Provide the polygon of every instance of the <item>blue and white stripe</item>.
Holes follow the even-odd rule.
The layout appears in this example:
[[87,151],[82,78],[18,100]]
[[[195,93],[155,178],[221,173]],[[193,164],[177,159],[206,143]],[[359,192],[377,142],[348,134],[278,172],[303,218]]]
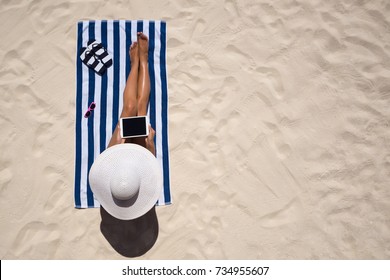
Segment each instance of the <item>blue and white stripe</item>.
[[[76,125],[75,183],[74,196],[76,208],[91,208],[100,206],[99,202],[95,199],[89,185],[88,178],[88,173],[95,158],[106,149],[112,134],[118,121],[123,103],[123,93],[128,75],[131,67],[128,52],[130,46],[137,37],[137,32],[141,31],[149,37],[149,68],[151,84],[151,90],[148,114],[151,124],[156,132],[155,144],[156,148],[156,156],[162,168],[164,177],[164,187],[157,205],[171,204],[169,162],[168,133],[168,98],[166,60],[166,23],[162,21],[145,21],[107,20],[99,21],[84,21],[78,22],[77,29],[76,82]],[[113,64],[102,77],[97,75],[94,71],[83,64],[79,57],[79,51],[91,38],[101,42],[112,56]],[[89,118],[84,118],[84,113],[92,101],[95,101],[97,106]]]

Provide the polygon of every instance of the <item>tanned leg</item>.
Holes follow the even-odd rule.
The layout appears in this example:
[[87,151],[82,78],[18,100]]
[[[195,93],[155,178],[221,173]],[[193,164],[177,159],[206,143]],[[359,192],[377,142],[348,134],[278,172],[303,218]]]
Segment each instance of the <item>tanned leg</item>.
[[[137,105],[138,110],[137,115],[139,116],[143,116],[147,115],[147,111],[149,102],[150,92],[150,79],[148,65],[148,39],[146,35],[140,32],[138,32],[137,36],[138,40],[139,54],[139,65],[138,88],[138,101]],[[138,144],[142,146],[146,147],[145,137],[133,138],[134,143]]]
[[[130,48],[129,53],[131,61],[131,68],[126,84],[124,91],[123,98],[123,106],[120,118],[127,117],[137,116],[138,109],[137,94],[138,94],[139,66],[140,62],[138,42],[134,42]],[[122,139],[120,135],[120,128],[118,123],[114,131],[110,141],[108,147],[118,144],[124,143],[126,139]]]
[[147,114],[147,110],[149,102],[150,92],[150,79],[148,67],[148,39],[146,35],[142,33],[138,33],[139,57],[139,65],[138,88],[138,116],[144,116]]

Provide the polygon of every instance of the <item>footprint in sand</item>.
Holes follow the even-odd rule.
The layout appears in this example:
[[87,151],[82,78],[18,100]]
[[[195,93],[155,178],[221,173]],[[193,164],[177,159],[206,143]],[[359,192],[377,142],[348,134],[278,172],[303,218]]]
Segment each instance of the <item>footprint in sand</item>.
[[223,106],[232,102],[234,102],[234,100],[231,95],[231,93],[240,92],[240,84],[235,77],[231,76],[227,76],[229,77],[224,78],[220,88],[215,91],[212,97],[212,104],[220,104]]
[[281,75],[279,71],[273,68],[265,67],[258,67],[257,69],[256,67],[256,72],[261,76],[259,80],[263,84],[269,89],[270,93],[274,96],[279,100],[284,98],[284,88],[282,79]]
[[167,45],[168,49],[180,47],[182,47],[184,44],[185,43],[175,38],[170,38],[169,40],[168,38]]
[[240,127],[241,124],[242,114],[236,110],[230,112],[225,119],[222,119],[218,122],[216,132],[220,133],[225,136],[232,137],[234,138],[236,135],[237,127]]
[[[39,34],[47,34],[51,30],[59,26],[63,25],[63,22],[69,17],[70,13],[70,5],[67,1],[56,5],[55,1],[51,1],[52,4],[45,4],[46,6],[43,10],[42,8],[41,0],[34,0],[29,4],[28,8],[28,12],[30,16],[31,21],[33,30]],[[95,5],[95,8],[99,6]],[[93,11],[89,11],[93,14]],[[56,24],[52,24],[53,21]]]
[[24,109],[25,112],[32,113],[36,119],[38,119],[42,121],[47,120],[48,116],[47,110],[49,106],[47,102],[42,98],[38,96],[38,94],[26,85],[18,85],[14,90],[15,95],[13,99],[15,103],[19,108]]
[[235,1],[231,0],[226,0],[224,5],[225,9],[226,10],[228,11],[230,15],[234,17],[238,17],[239,15],[239,10]]
[[17,135],[17,129],[15,124],[14,121],[9,118],[5,116],[0,116],[0,126],[2,130],[2,133],[0,137],[0,143],[2,147],[5,147],[12,144],[15,140]]
[[21,8],[25,5],[25,1],[23,0],[3,0],[1,1],[0,10],[1,12],[6,11],[10,9],[16,9]]
[[33,41],[24,41],[18,45],[16,49],[11,50],[6,53],[1,63],[0,78],[0,84],[8,84],[15,83],[20,84],[21,82],[25,84],[31,84],[34,80],[34,69],[32,65],[28,62],[27,58],[31,52],[31,50],[33,47]]
[[9,162],[1,162],[0,165],[0,196],[7,191],[7,187],[12,180],[13,178],[13,174],[12,170],[7,166],[11,166]]
[[220,147],[219,143],[219,139],[215,135],[211,135],[207,137],[206,142],[209,149],[210,155],[214,155],[218,153]]
[[291,153],[291,146],[286,143],[285,142],[286,139],[278,128],[275,128],[275,129],[272,134],[272,142],[270,143],[271,145],[275,150],[279,159],[283,160],[287,158]]
[[252,72],[256,67],[256,61],[249,55],[234,45],[229,44],[225,49],[225,56],[228,57],[233,60],[234,64],[234,65],[238,65],[243,69]]
[[47,225],[41,222],[35,221],[27,224],[20,230],[14,241],[14,245],[12,247],[14,248],[14,252],[16,256],[30,257],[42,259],[53,259],[55,255],[57,249],[60,244],[60,239],[61,235],[56,224],[49,224]]
[[46,202],[44,206],[45,211],[49,216],[53,214],[55,210],[58,210],[58,205],[64,205],[63,202],[68,199],[66,195],[66,177],[63,170],[57,166],[49,166],[44,169],[43,174],[47,180],[47,181],[51,183],[48,189],[49,195]]
[[300,218],[298,217],[302,217],[302,211],[303,211],[299,202],[298,199],[293,199],[279,210],[273,212],[264,216],[259,218],[258,221],[261,226],[269,228],[277,227],[289,224],[295,222]]
[[191,35],[191,39],[197,40],[195,39],[203,35],[205,30],[205,28],[207,25],[204,19],[198,19],[195,24],[195,27],[192,29],[193,31]]
[[46,143],[50,142],[53,137],[54,134],[50,131],[53,126],[53,124],[49,123],[44,123],[39,125],[34,134],[38,136],[34,138],[32,151],[34,156],[38,158],[42,156],[44,152]]

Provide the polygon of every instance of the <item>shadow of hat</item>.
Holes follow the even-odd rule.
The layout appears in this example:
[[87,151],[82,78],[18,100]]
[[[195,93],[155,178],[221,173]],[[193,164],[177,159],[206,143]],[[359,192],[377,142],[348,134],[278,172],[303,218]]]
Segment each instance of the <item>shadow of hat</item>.
[[100,229],[103,235],[113,248],[121,255],[127,257],[138,257],[144,254],[150,250],[157,240],[159,229],[155,206],[144,215],[132,220],[121,220],[116,218],[111,215],[102,207],[100,207],[100,212],[102,220],[101,222]]

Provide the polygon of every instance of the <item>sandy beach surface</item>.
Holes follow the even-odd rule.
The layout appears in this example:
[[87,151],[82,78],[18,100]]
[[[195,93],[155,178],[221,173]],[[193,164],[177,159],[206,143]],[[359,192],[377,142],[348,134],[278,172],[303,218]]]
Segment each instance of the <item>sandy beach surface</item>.
[[0,0],[0,129],[0,259],[124,259],[105,239],[99,228],[101,217],[99,209],[77,210],[73,207],[75,136],[75,85],[76,25],[79,20],[106,19],[160,19],[166,21],[168,27],[167,54],[169,98],[169,129],[172,205],[157,208],[159,235],[155,245],[139,259],[390,259],[390,3],[386,1],[321,1],[317,0],[255,1],[212,0],[206,1],[90,1]]

